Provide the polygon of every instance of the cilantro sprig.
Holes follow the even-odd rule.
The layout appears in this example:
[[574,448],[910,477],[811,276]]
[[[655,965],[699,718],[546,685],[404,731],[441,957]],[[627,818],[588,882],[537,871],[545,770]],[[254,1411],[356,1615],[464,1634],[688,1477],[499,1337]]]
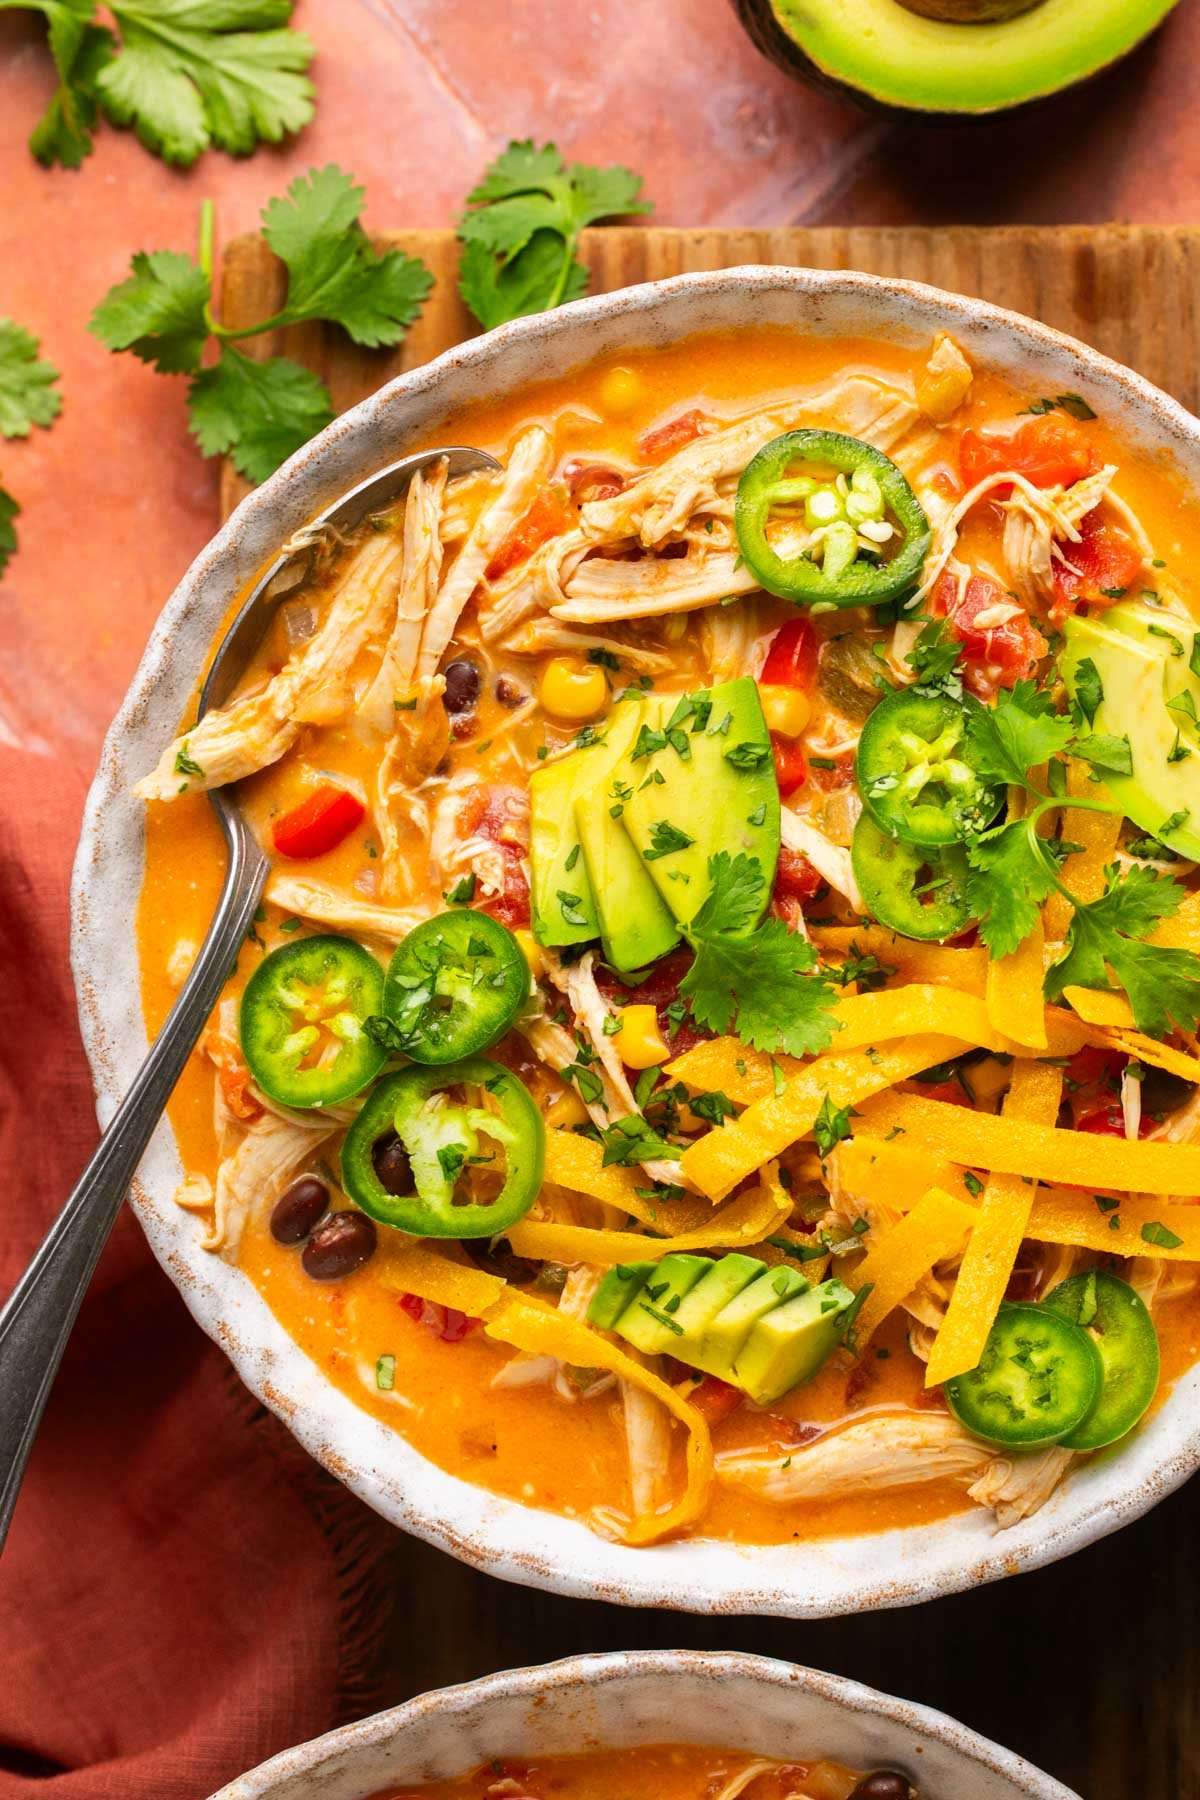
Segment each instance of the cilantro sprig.
[[480,323],[488,329],[518,317],[549,310],[586,292],[589,274],[577,257],[579,234],[587,226],[612,217],[649,213],[653,205],[641,198],[642,178],[622,166],[566,165],[553,143],[538,148],[532,140],[509,143],[470,193],[457,230],[463,245],[459,281],[463,298]]
[[766,879],[760,860],[741,852],[734,858],[723,850],[709,859],[710,893],[684,934],[697,954],[679,989],[698,1023],[722,1034],[735,1028],[740,1039],[760,1050],[802,1056],[824,1050],[832,1040],[834,1023],[830,1010],[836,997],[833,981],[816,969],[817,956],[811,945],[777,918],[768,918],[751,930],[765,896]]
[[78,168],[92,149],[94,129],[101,114],[118,127],[132,127],[143,144],[166,162],[187,168],[211,145],[240,156],[301,130],[313,117],[314,88],[306,72],[315,50],[309,37],[288,27],[294,0],[111,0],[108,9],[117,30],[96,22],[97,0],[0,0],[0,10],[34,10],[44,15],[59,82],[48,107],[30,137],[30,149],[42,164]]
[[[418,314],[433,282],[425,263],[398,250],[376,251],[359,223],[366,195],[351,175],[332,164],[301,176],[262,210],[263,237],[287,271],[287,297],[279,312],[255,325],[235,329],[222,325],[212,308],[213,212],[210,203],[202,205],[199,257],[166,250],[135,254],[128,278],[110,290],[93,313],[88,329],[112,351],[130,352],[162,373],[191,375],[187,400],[190,427],[205,455],[228,453],[241,475],[259,483],[335,416],[325,383],[287,356],[254,360],[237,347],[243,340],[295,323],[318,320],[338,324],[356,344],[371,348],[397,343]],[[211,342],[219,350],[215,361],[203,362]]]
[[[35,426],[48,429],[61,411],[61,397],[57,390],[59,370],[40,356],[40,343],[33,334],[9,318],[0,318],[0,437],[11,440],[27,437]],[[0,574],[18,545],[14,523],[21,509],[12,494],[0,486]]]
[[[1041,835],[1042,820],[1065,806],[1120,815],[1118,805],[1100,798],[1066,797],[1062,756],[1086,760],[1098,774],[1130,772],[1129,740],[1080,730],[1095,712],[1090,689],[1079,703],[1075,717],[1055,712],[1049,695],[1026,680],[999,694],[995,708],[973,707],[968,717],[967,742],[978,773],[1027,794],[1033,803],[1024,814],[969,840],[966,895],[983,941],[994,958],[1009,954],[1035,929],[1042,904],[1057,890],[1073,908],[1063,955],[1047,972],[1046,994],[1056,1000],[1069,984],[1110,990],[1113,979],[1126,992],[1139,1030],[1162,1036],[1174,1025],[1192,1031],[1200,1019],[1200,955],[1145,942],[1160,921],[1175,914],[1186,891],[1171,877],[1145,867],[1107,868],[1105,892],[1090,903],[1078,900],[1060,879],[1060,862],[1077,846]],[[1034,772],[1045,765],[1049,794],[1035,783]]]

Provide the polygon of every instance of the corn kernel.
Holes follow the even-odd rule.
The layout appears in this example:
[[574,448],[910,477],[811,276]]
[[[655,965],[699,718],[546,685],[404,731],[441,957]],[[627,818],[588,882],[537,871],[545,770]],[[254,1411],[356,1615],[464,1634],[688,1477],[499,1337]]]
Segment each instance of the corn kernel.
[[545,959],[540,946],[528,928],[516,928],[513,933],[524,955],[534,981],[545,971]]
[[544,709],[556,718],[566,722],[575,723],[593,719],[606,708],[609,696],[608,684],[602,667],[588,664],[573,655],[551,658],[542,673],[539,685],[539,699]]
[[547,1124],[553,1127],[567,1128],[588,1122],[589,1117],[585,1104],[574,1087],[564,1086],[561,1092],[554,1097],[545,1108],[544,1116]]
[[643,398],[643,384],[641,378],[628,368],[619,365],[608,371],[602,379],[600,387],[601,404],[607,411],[620,413],[631,410]]
[[761,685],[759,691],[764,715],[769,731],[790,738],[798,737],[807,727],[811,714],[811,705],[803,690],[785,686]]
[[668,1059],[670,1050],[659,1027],[655,1008],[648,1004],[633,1004],[620,1009],[620,1029],[615,1038],[616,1047],[623,1063],[628,1067],[639,1070],[656,1067]]

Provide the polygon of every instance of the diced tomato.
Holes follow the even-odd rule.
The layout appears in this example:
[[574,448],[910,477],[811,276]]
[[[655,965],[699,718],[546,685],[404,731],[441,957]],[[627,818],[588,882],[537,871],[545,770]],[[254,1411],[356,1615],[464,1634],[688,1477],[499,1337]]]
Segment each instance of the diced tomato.
[[775,635],[768,652],[760,679],[765,685],[793,687],[807,689],[811,687],[816,676],[818,643],[815,631],[807,617],[799,616],[785,622]]
[[639,444],[639,458],[642,463],[657,464],[705,433],[711,425],[709,417],[699,409],[690,409],[659,426],[653,428],[643,435]]
[[960,466],[964,482],[969,489],[982,480],[1009,470],[1022,475],[1037,487],[1068,486],[1092,473],[1100,466],[1086,431],[1076,421],[1052,413],[1028,420],[1008,436],[985,435],[971,430],[963,431],[959,447]]
[[804,750],[799,741],[772,734],[771,739],[780,796],[785,799],[802,786],[807,776],[807,761]]
[[578,505],[614,497],[622,492],[626,485],[625,477],[616,470],[602,464],[586,463],[576,460],[567,464],[561,473],[567,484],[571,499]]
[[632,1004],[652,1005],[655,1009],[658,1024],[674,1055],[681,1055],[712,1035],[709,1031],[696,1027],[688,1015],[681,1021],[667,1011],[678,1001],[680,984],[694,961],[693,952],[679,948],[655,963],[644,981],[636,985],[627,985],[605,965],[599,965],[596,972],[598,986],[609,1003],[621,1006]]
[[544,543],[570,528],[576,522],[561,487],[547,486],[540,490],[526,513],[511,528],[499,546],[486,571],[488,580],[495,580],[528,557]]
[[468,1315],[457,1309],[430,1302],[416,1295],[406,1293],[401,1295],[399,1303],[402,1310],[416,1322],[447,1343],[458,1343],[480,1327],[482,1321]]
[[714,1426],[737,1410],[741,1405],[745,1397],[742,1391],[714,1376],[706,1376],[701,1382],[690,1387],[685,1391],[684,1398],[699,1411],[709,1425]]
[[942,465],[934,470],[930,478],[931,487],[944,498],[951,500],[958,498],[962,491],[961,483],[952,470]]
[[1032,674],[1049,645],[1023,608],[996,625],[978,625],[979,616],[999,606],[1009,613],[1015,604],[1011,595],[990,579],[972,574],[959,601],[958,581],[948,573],[942,575],[931,597],[930,610],[934,617],[948,617],[952,632],[964,645],[963,678],[968,688],[980,698],[991,698],[999,687],[1012,687],[1019,680]]
[[250,1076],[248,1068],[239,1061],[220,1061],[217,1066],[217,1076],[224,1101],[230,1113],[238,1120],[251,1121],[261,1116],[264,1108],[248,1091]]
[[1089,1045],[1085,1045],[1073,1054],[1064,1072],[1064,1079],[1069,1091],[1119,1082],[1127,1060],[1126,1052]]
[[1124,531],[1103,517],[1098,508],[1084,516],[1079,525],[1081,542],[1059,545],[1067,563],[1056,560],[1054,566],[1054,598],[1050,616],[1057,623],[1084,605],[1103,608],[1119,601],[1140,576],[1143,564],[1142,554]]
[[774,890],[776,897],[794,899],[804,902],[813,899],[824,884],[824,879],[804,855],[783,847],[779,854]]
[[499,894],[484,897],[479,908],[510,929],[528,928],[531,922],[530,888],[521,859],[515,851],[505,845],[504,850],[504,886]]
[[851,786],[854,781],[854,761],[853,756],[834,761],[833,767],[822,767],[814,760],[809,769],[809,777],[814,787],[824,792],[831,792]]
[[356,828],[364,816],[364,805],[353,793],[332,783],[322,783],[305,801],[275,821],[272,832],[274,847],[282,855],[295,859],[310,859],[330,851]]
[[913,1083],[911,1091],[923,1099],[934,1100],[948,1104],[971,1108],[972,1102],[961,1084],[953,1080],[934,1083]]
[[458,811],[458,825],[463,836],[480,835],[499,845],[504,853],[504,882],[499,894],[480,896],[479,907],[510,928],[527,927],[530,923],[530,892],[523,859],[528,840],[528,797],[515,787],[503,785],[488,786],[480,784],[466,793]]

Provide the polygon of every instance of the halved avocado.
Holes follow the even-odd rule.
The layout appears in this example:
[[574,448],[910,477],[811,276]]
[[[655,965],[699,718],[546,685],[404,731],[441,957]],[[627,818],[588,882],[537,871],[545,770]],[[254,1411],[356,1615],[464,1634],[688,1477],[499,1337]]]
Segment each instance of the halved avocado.
[[734,0],[741,20],[760,50],[785,69],[870,105],[932,116],[985,115],[1058,92],[1105,69],[1132,50],[1169,13],[1175,0],[971,0]]

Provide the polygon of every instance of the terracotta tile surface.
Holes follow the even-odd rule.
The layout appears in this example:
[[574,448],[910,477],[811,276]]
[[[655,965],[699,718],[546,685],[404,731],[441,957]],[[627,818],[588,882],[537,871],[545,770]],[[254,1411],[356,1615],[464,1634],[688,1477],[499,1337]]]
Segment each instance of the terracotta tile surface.
[[1200,10],[1186,0],[1159,39],[1114,76],[1032,118],[951,131],[888,123],[790,82],[762,60],[741,33],[726,0],[506,0],[301,0],[296,17],[317,41],[318,119],[293,145],[240,163],[212,154],[187,175],[170,172],[127,135],[102,128],[96,152],[79,174],[38,169],[24,141],[52,86],[40,28],[23,14],[0,19],[0,311],[32,325],[64,375],[65,414],[53,431],[0,449],[0,469],[23,505],[21,550],[3,581],[4,654],[0,660],[0,731],[90,763],[157,611],[215,523],[215,470],[197,456],[186,433],[182,385],[103,351],[84,331],[90,310],[138,248],[189,247],[199,198],[214,196],[223,235],[252,226],[260,204],[295,172],[336,157],[367,184],[370,223],[447,224],[488,157],[511,135],[553,136],[569,153],[594,160],[623,159],[644,172],[662,222],[689,224],[1130,219],[1179,223],[1200,215],[1200,166],[1195,155],[1193,79],[1200,52]]

